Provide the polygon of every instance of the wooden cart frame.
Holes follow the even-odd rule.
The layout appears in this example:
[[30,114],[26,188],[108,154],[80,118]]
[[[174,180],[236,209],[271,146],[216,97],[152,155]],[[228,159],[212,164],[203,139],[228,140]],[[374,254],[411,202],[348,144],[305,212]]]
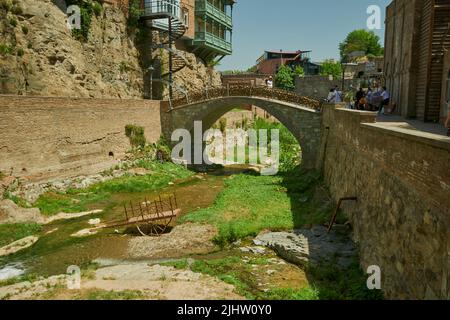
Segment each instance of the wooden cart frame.
[[139,233],[144,236],[159,236],[165,233],[172,221],[180,215],[181,211],[178,207],[177,199],[175,193],[164,200],[160,195],[158,199],[159,200],[149,201],[145,197],[145,201],[138,204],[126,203],[123,206],[125,219],[108,222],[99,228],[105,229],[128,227],[136,227]]

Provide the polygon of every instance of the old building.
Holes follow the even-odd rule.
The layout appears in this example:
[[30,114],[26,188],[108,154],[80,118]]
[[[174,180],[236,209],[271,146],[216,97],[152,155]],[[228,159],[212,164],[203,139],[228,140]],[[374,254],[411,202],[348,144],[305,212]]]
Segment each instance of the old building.
[[156,29],[167,30],[169,27],[167,18],[167,14],[177,21],[173,21],[172,28],[178,28],[175,24],[179,21],[184,25],[185,31],[182,38],[178,40],[177,46],[181,47],[195,54],[206,62],[232,54],[232,33],[233,27],[232,16],[235,0],[142,0],[142,6],[144,10],[144,16],[149,17],[154,17],[150,24]]
[[386,20],[385,51],[385,73],[386,83],[392,95],[392,102],[397,104],[397,112],[406,117],[416,118],[423,121],[436,122],[443,120],[446,110],[445,104],[449,98],[450,90],[450,0],[395,0],[387,7]]
[[286,65],[294,68],[298,66],[302,67],[304,70],[306,75],[315,75],[319,74],[319,66],[316,64],[310,62],[310,51],[285,51],[279,50],[281,51],[265,51],[263,55],[256,61],[257,72],[261,74],[265,74],[272,75],[276,74],[278,70],[282,65]]

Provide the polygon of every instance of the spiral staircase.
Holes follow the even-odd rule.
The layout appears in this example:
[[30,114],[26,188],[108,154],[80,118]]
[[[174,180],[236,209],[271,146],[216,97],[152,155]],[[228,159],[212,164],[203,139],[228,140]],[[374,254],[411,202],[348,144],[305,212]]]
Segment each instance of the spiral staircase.
[[187,66],[188,62],[182,51],[176,49],[174,45],[175,41],[181,38],[186,33],[187,29],[181,18],[181,9],[177,0],[145,0],[143,12],[141,16],[141,21],[145,23],[150,28],[159,32],[159,43],[152,45],[152,50],[162,49],[169,53],[169,61],[161,66],[161,69],[169,71],[161,73],[160,78],[153,78],[153,81],[160,82],[169,86],[169,93],[170,99],[173,99],[173,89],[180,91],[184,94],[183,88],[175,85],[173,81],[173,74],[182,70]]

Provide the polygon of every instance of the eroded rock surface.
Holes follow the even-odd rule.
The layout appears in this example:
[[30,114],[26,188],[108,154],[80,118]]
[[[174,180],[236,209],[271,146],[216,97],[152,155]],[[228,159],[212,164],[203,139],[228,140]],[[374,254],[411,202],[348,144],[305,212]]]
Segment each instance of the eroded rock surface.
[[38,208],[24,208],[20,207],[11,200],[7,199],[3,199],[5,200],[0,200],[0,223],[39,223],[43,224],[46,220],[44,216],[42,216]]
[[345,268],[351,264],[356,253],[356,247],[347,235],[341,232],[333,231],[328,235],[327,228],[321,226],[317,226],[311,229],[303,229],[290,232],[273,232],[259,235],[254,241],[255,245],[269,247],[275,251],[279,256],[292,263],[300,265],[308,264],[316,265],[325,262],[334,262],[339,266]]
[[[66,24],[66,5],[64,0],[20,0],[21,12],[8,12],[0,7],[0,33],[2,37],[2,44],[12,49],[10,53],[3,55],[0,61],[0,93],[26,95],[85,97],[96,98],[142,98],[144,94],[144,73],[142,59],[148,52],[148,46],[140,44],[135,31],[128,27],[128,19],[120,7],[104,3],[102,13],[92,16],[88,38],[85,42],[75,39]],[[190,90],[198,90],[208,85],[216,85],[221,83],[220,76],[216,71],[208,68],[191,53],[185,53],[189,66],[175,75],[175,80],[178,85]],[[11,19],[16,24],[10,24]],[[154,50],[157,54],[160,50]]]
[[7,256],[15,253],[30,247],[34,245],[38,240],[39,238],[35,236],[30,236],[25,238],[24,238],[14,242],[8,245],[1,248],[0,249],[0,257],[5,256]]

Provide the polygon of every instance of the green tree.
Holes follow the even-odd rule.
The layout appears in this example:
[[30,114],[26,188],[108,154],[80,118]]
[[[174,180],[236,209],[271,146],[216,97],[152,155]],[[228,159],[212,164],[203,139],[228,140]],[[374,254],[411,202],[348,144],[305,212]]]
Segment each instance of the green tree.
[[303,77],[305,74],[304,70],[301,66],[298,66],[294,69],[293,74],[295,79],[295,76],[298,76]]
[[255,65],[247,69],[247,72],[250,73],[256,73],[257,71],[257,66]]
[[383,49],[380,43],[380,38],[373,31],[369,31],[362,29],[356,30],[349,33],[346,39],[339,46],[341,57],[343,60],[350,52],[360,51],[365,52],[366,55],[380,56],[383,55]]
[[276,87],[286,90],[291,90],[295,87],[294,84],[294,73],[290,67],[284,65],[279,68],[279,69],[275,77],[275,83]]
[[335,61],[331,59],[327,59],[329,60],[325,60],[321,66],[320,70],[320,74],[325,76],[329,76],[332,75],[334,79],[335,78],[341,78],[342,76],[342,67],[340,63]]

